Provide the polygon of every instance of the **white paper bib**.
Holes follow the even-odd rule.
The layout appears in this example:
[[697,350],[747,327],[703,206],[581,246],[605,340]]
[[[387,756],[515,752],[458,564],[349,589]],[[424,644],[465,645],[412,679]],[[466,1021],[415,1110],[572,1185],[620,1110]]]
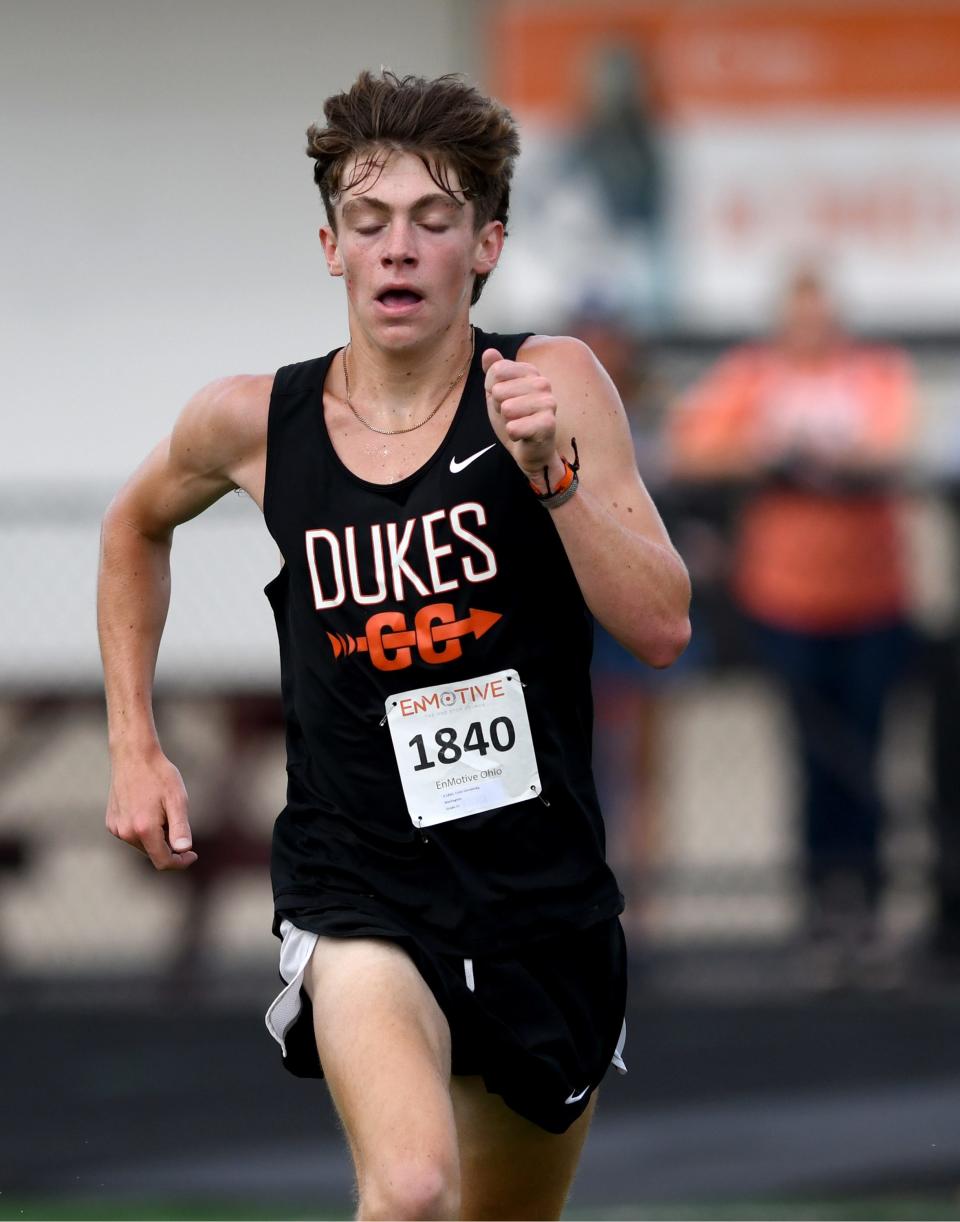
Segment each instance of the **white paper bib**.
[[457,683],[441,684],[396,694],[386,700],[386,714],[410,819],[419,829],[539,796],[541,788],[521,681],[517,672],[511,669]]

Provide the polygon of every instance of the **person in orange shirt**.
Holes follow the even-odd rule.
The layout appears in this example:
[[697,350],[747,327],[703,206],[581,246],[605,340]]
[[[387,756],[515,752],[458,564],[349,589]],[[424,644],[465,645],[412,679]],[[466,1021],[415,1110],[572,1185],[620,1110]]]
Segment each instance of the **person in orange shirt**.
[[914,396],[912,376],[904,356],[895,349],[855,343],[840,328],[826,287],[816,270],[797,270],[788,285],[779,331],[771,341],[738,347],[721,360],[677,407],[669,427],[673,473],[682,479],[741,480],[750,488],[741,515],[734,560],[733,596],[751,622],[760,657],[784,683],[798,734],[803,778],[803,824],[810,905],[810,931],[816,935],[873,933],[881,886],[880,835],[883,817],[877,765],[884,702],[902,667],[907,650],[909,593],[896,487],[911,436]]

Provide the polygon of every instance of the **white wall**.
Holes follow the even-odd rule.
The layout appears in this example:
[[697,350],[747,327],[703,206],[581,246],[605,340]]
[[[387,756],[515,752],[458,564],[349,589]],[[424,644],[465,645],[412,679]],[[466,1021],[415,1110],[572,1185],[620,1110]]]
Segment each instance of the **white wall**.
[[362,66],[432,74],[472,68],[464,15],[472,7],[456,0],[162,0],[6,0],[0,8],[0,146],[2,150],[0,331],[5,371],[0,481],[115,484],[166,429],[183,400],[206,380],[232,372],[261,371],[329,349],[342,337],[341,286],[327,278],[316,237],[321,207],[304,147],[306,125],[320,116],[323,98],[348,85]]

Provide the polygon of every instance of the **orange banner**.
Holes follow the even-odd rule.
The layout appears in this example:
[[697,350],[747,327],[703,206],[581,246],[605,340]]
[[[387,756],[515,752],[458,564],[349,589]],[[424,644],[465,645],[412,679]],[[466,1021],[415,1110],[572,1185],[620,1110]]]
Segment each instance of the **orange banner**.
[[860,0],[774,3],[769,0],[692,0],[639,0],[635,3],[572,4],[516,0],[499,4],[492,21],[489,64],[494,93],[521,112],[563,122],[582,109],[589,86],[589,66],[599,53],[614,46],[632,49],[646,69],[651,100],[656,112],[673,115],[795,107],[916,109],[960,105],[960,5],[952,0]]

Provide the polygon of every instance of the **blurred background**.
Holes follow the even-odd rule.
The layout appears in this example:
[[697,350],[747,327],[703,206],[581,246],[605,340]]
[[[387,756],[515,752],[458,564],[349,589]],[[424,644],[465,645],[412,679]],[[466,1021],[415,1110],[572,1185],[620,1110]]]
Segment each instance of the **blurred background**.
[[99,522],[109,497],[198,386],[222,374],[265,371],[324,352],[345,339],[342,287],[327,278],[316,236],[322,209],[303,150],[305,127],[362,66],[431,75],[459,70],[514,109],[523,136],[506,253],[473,316],[483,328],[578,334],[597,351],[625,399],[640,468],[694,577],[694,644],[671,672],[647,671],[598,631],[595,667],[597,771],[633,960],[626,1078],[607,1084],[569,1211],[571,1217],[960,1217],[960,625],[957,571],[960,549],[960,6],[947,0],[528,2],[521,0],[272,0],[6,0],[0,6],[3,267],[0,318],[6,389],[0,450],[0,1058],[0,1217],[346,1217],[350,1209],[348,1161],[322,1087],[288,1078],[261,1021],[277,983],[267,848],[285,785],[274,624],[262,589],[280,562],[253,504],[233,495],[176,533],[173,604],[158,667],[157,715],[165,748],[187,780],[200,863],[182,876],[159,875],[102,827],[109,771],[93,609]]

